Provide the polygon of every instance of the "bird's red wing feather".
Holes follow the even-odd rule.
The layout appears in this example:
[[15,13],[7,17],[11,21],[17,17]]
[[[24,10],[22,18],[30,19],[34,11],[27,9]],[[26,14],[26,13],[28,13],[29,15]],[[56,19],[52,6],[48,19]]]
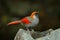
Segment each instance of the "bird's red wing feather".
[[21,21],[26,24],[30,24],[31,23],[28,19],[28,17],[27,19],[26,17],[21,20]]

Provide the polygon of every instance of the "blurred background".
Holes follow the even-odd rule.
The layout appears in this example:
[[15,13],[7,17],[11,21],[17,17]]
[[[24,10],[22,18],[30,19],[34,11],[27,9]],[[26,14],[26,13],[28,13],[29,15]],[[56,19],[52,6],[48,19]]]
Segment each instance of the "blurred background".
[[7,23],[15,20],[18,20],[24,17],[29,15],[34,11],[39,11],[40,12],[39,17],[40,21],[38,26],[34,28],[33,29],[37,31],[43,31],[47,30],[51,28],[55,30],[55,29],[60,28],[60,0],[0,0],[0,40],[13,40],[16,34],[20,27],[20,25],[17,25],[7,26]]

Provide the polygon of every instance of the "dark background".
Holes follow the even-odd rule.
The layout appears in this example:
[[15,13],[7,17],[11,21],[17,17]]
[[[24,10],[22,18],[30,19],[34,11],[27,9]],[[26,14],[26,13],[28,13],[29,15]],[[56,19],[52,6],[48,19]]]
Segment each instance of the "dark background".
[[31,11],[39,11],[40,12],[39,17],[40,20],[39,25],[38,25],[34,28],[33,29],[37,31],[44,31],[50,29],[50,28],[55,29],[60,28],[60,0],[0,0],[0,40],[13,40],[15,36],[16,33],[20,27],[20,25],[15,25],[7,26],[7,23],[11,21],[17,20],[29,15],[33,12]]

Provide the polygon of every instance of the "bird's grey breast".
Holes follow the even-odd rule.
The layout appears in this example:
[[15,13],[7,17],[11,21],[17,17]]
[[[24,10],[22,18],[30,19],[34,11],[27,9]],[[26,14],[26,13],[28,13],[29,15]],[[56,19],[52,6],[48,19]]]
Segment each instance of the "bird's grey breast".
[[27,17],[28,19],[31,23],[27,25],[26,23],[27,28],[28,27],[32,27],[36,26],[39,22],[39,18],[37,17],[36,17],[33,19],[29,17]]

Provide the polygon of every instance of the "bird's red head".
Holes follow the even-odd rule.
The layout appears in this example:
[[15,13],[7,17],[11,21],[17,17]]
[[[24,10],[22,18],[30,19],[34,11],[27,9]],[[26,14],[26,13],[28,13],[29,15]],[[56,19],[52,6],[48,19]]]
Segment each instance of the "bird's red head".
[[35,12],[31,12],[33,13],[29,16],[33,19],[33,16],[39,12],[34,11]]

